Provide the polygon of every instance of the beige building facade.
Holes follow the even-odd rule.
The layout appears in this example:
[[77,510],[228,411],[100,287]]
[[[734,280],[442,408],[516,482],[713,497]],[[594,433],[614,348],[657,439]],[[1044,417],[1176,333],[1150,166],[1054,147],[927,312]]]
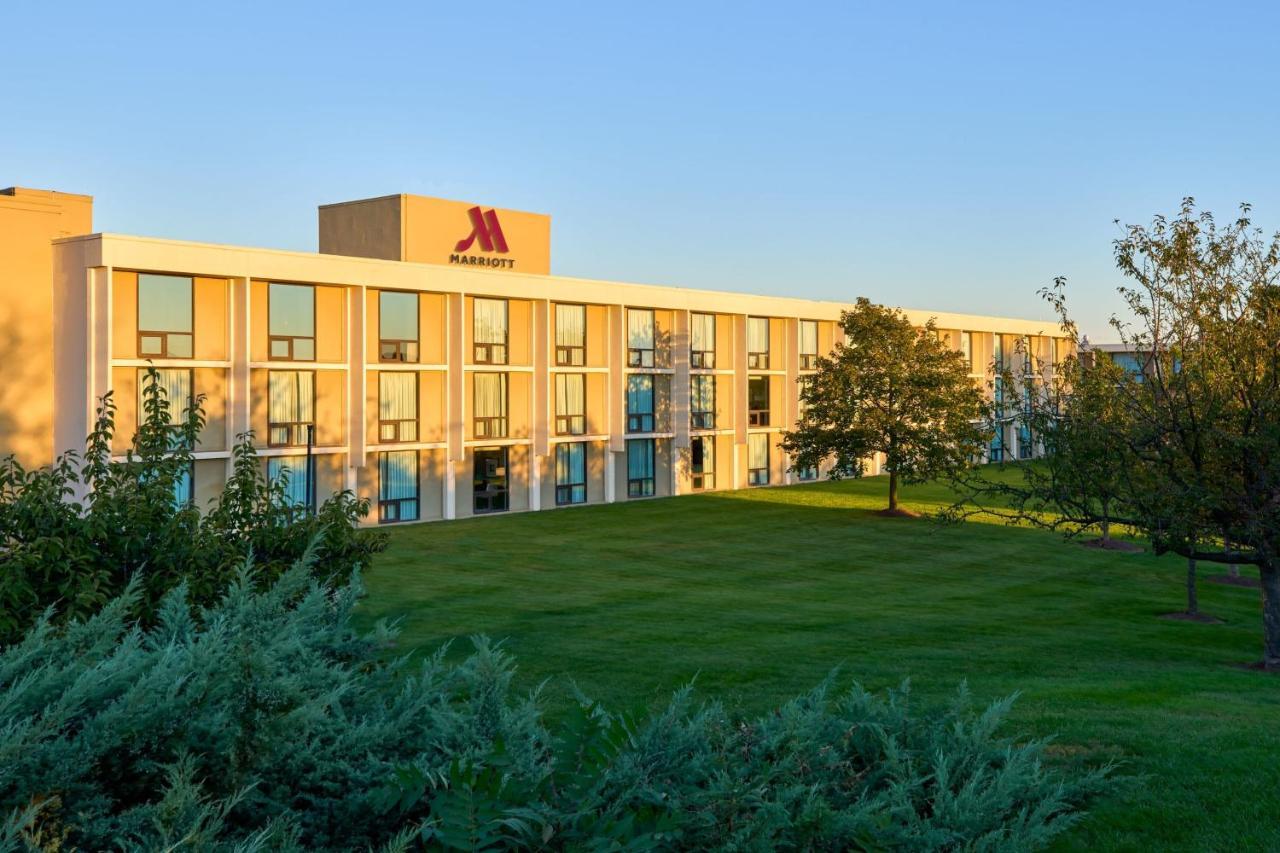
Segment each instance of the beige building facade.
[[[777,442],[799,417],[799,384],[840,339],[841,303],[576,279],[550,275],[550,218],[540,215],[415,196],[394,196],[323,206],[319,213],[320,253],[293,252],[91,233],[91,199],[6,190],[0,194],[0,222],[20,221],[19,230],[0,232],[0,262],[10,338],[23,328],[24,364],[34,365],[25,396],[37,403],[19,426],[0,428],[0,453],[16,452],[26,465],[47,464],[57,452],[81,448],[100,398],[111,392],[117,408],[117,446],[123,453],[139,420],[141,379],[153,367],[173,400],[203,396],[207,422],[197,446],[188,497],[204,505],[218,494],[229,472],[236,437],[250,432],[268,475],[288,474],[290,499],[315,503],[344,488],[372,501],[371,524],[440,519],[801,482],[825,477],[826,471],[793,471]],[[968,354],[975,383],[987,384],[991,359],[1028,348],[1051,363],[1064,345],[1045,322],[907,310],[920,326],[932,318],[949,345]],[[992,456],[1033,456],[1034,442],[1011,421],[992,444]],[[5,199],[24,199],[29,210],[8,214]],[[11,419],[24,407],[9,400],[0,412]]]

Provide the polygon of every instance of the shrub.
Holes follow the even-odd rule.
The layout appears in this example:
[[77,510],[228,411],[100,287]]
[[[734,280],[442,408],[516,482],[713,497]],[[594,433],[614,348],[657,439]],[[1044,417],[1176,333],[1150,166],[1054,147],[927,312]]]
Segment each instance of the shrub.
[[268,482],[256,458],[250,433],[239,437],[234,450],[233,477],[207,514],[174,496],[192,469],[196,440],[204,425],[203,400],[197,397],[177,420],[154,371],[144,381],[141,425],[122,459],[112,453],[116,409],[110,395],[103,398],[83,456],[68,452],[48,468],[27,471],[12,456],[0,462],[0,641],[16,638],[47,606],[54,605],[61,618],[88,616],[135,580],[135,599],[143,615],[150,614],[164,593],[182,581],[195,602],[213,601],[249,553],[254,553],[260,579],[269,580],[299,559],[310,541],[320,535],[314,570],[340,580],[384,546],[381,534],[357,528],[369,505],[345,491],[330,498],[313,514],[285,500],[284,482]]
[[651,714],[613,714],[586,699],[554,725],[540,713],[538,695],[514,695],[514,662],[499,648],[479,638],[471,655],[455,665],[440,651],[420,663],[386,654],[396,632],[385,624],[360,637],[349,622],[361,591],[358,572],[345,584],[330,588],[301,563],[264,586],[246,564],[217,601],[196,607],[182,583],[164,596],[149,627],[129,619],[142,591],[137,579],[97,614],[56,629],[46,613],[21,640],[0,652],[0,827],[0,850],[115,847],[216,849],[555,849],[732,848],[1025,849],[1040,846],[1077,820],[1083,800],[1103,782],[1105,768],[1071,779],[1042,765],[1040,742],[1019,743],[997,734],[1009,699],[976,714],[963,691],[951,706],[922,714],[911,711],[906,686],[878,698],[857,687],[837,692],[834,679],[763,717],[743,718],[714,703],[696,703],[688,688]]

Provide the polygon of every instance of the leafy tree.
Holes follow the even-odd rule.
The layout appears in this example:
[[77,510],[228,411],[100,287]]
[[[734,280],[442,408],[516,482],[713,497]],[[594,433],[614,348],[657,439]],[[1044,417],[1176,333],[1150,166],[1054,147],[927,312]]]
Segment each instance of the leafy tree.
[[254,451],[251,434],[240,436],[234,449],[234,475],[207,514],[185,499],[197,438],[204,425],[203,399],[170,402],[154,371],[149,371],[143,385],[140,425],[127,450],[119,457],[113,449],[115,406],[110,394],[102,399],[83,456],[68,452],[47,468],[27,471],[11,456],[0,463],[0,641],[16,636],[47,607],[54,606],[62,618],[87,616],[120,593],[132,580],[139,584],[138,606],[147,614],[168,590],[183,582],[195,600],[208,603],[221,593],[246,555],[253,554],[265,579],[279,573],[299,558],[316,535],[321,533],[315,570],[341,579],[383,547],[383,535],[357,527],[369,504],[345,492],[331,497],[314,513],[286,501],[283,481],[268,482]]
[[854,309],[841,314],[845,339],[830,355],[819,359],[816,373],[800,389],[803,412],[795,430],[786,433],[782,446],[791,456],[792,470],[811,468],[834,457],[831,477],[862,476],[865,459],[882,452],[889,475],[888,513],[898,512],[898,484],[922,482],[963,470],[981,451],[985,436],[979,423],[984,413],[981,391],[975,387],[963,356],[939,341],[932,319],[923,330],[914,328],[903,312],[859,299]]

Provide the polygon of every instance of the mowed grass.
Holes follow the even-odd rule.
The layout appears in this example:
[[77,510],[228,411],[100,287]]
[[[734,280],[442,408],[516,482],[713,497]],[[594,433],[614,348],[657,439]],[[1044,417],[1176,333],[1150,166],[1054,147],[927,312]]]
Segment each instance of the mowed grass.
[[[519,661],[521,686],[531,689],[545,681],[545,702],[554,714],[571,700],[571,684],[617,709],[658,702],[695,677],[697,691],[747,711],[761,712],[808,688],[839,666],[842,679],[881,689],[909,676],[918,702],[945,701],[963,679],[981,702],[1021,690],[1010,726],[1017,733],[1055,736],[1061,761],[1120,759],[1130,780],[1095,805],[1090,818],[1059,845],[1064,849],[1280,850],[1280,677],[1241,668],[1261,655],[1258,591],[1202,583],[1202,609],[1226,621],[1217,625],[1168,621],[1158,615],[1182,609],[1184,563],[1177,559],[1090,550],[1043,531],[976,522],[943,527],[925,519],[878,518],[886,483],[871,478],[405,527],[392,531],[390,548],[367,575],[369,593],[361,618],[400,618],[405,645],[431,650],[452,639],[461,655],[473,633],[500,639]],[[929,513],[950,501],[943,487],[925,486],[905,490],[905,506]]]

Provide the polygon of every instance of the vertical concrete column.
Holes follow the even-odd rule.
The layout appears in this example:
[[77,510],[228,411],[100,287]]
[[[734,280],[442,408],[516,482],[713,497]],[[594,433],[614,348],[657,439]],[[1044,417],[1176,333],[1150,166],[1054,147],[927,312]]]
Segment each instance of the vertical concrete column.
[[[250,371],[251,311],[250,278],[247,274],[242,277],[232,277],[229,282],[228,331],[229,335],[228,350],[230,360],[227,421],[228,441],[227,446],[231,447],[236,437],[248,432],[251,428]],[[234,460],[227,459],[227,476],[231,476]],[[266,436],[255,437],[255,442],[264,441]]]
[[626,357],[625,307],[621,305],[609,305],[607,341],[609,360],[607,415],[607,425],[609,435],[605,474],[606,502],[611,503],[617,501],[616,473],[618,453],[625,453],[626,414],[625,409]]
[[[786,430],[793,430],[798,420],[799,404],[799,353],[798,349],[799,339],[799,318],[787,318],[785,339],[787,347],[784,360],[786,373],[785,380],[785,395],[782,427]],[[791,484],[794,480],[794,475],[790,468],[790,459],[785,457],[786,465],[783,480],[784,484]]]
[[87,323],[86,338],[89,342],[89,380],[87,406],[87,422],[92,425],[98,400],[111,390],[111,377],[110,366],[112,350],[110,314],[112,267],[97,267],[88,270]]
[[549,452],[549,423],[552,416],[549,389],[550,340],[549,327],[551,310],[549,300],[541,299],[534,302],[532,314],[533,328],[531,338],[533,353],[533,371],[531,400],[532,408],[531,416],[533,444],[530,455],[529,508],[534,511],[541,509],[541,477],[544,461]]
[[734,374],[734,417],[733,489],[746,487],[746,467],[748,412],[748,389],[747,316],[738,314],[733,315],[734,345],[732,360]]
[[452,293],[447,295],[446,314],[446,362],[447,366],[446,395],[446,451],[444,487],[444,519],[456,519],[456,483],[457,471],[465,460],[464,429],[466,415],[464,386],[465,378],[464,361],[465,339],[464,316],[464,293]]
[[690,311],[677,309],[674,313],[674,324],[672,342],[673,386],[671,390],[672,421],[674,434],[671,473],[671,494],[681,494],[689,491],[688,450],[690,446],[690,416],[691,394],[690,371]]
[[357,470],[366,464],[367,443],[366,426],[367,373],[366,368],[367,340],[367,301],[366,288],[362,285],[347,288],[348,355],[348,463],[346,467],[346,487],[354,493],[358,487]]

